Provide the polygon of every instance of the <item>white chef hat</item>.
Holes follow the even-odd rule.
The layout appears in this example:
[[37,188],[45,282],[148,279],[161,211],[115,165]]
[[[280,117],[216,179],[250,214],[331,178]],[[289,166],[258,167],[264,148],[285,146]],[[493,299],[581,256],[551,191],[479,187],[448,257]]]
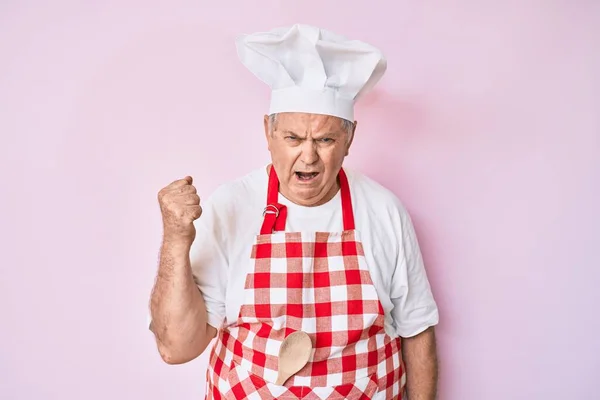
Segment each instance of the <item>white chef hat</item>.
[[354,103],[361,96],[373,88],[383,75],[388,65],[380,50],[366,43],[356,40],[351,40],[329,31],[308,25],[297,24],[290,27],[280,27],[267,32],[242,35],[237,38],[236,43],[238,55],[241,61],[250,71],[271,88],[271,97],[269,113],[288,112],[302,112],[331,115],[354,121]]

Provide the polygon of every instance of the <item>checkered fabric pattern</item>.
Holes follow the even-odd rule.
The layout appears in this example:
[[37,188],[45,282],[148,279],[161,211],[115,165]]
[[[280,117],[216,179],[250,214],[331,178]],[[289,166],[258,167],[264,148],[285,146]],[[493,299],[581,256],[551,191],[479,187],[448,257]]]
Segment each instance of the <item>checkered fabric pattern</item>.
[[[357,231],[349,230],[340,233],[278,233],[258,236],[252,252],[253,267],[247,277],[245,285],[245,297],[238,320],[235,324],[221,330],[210,356],[207,398],[212,399],[400,399],[404,380],[404,371],[400,354],[400,338],[393,339],[385,333],[383,310],[370,276]],[[276,386],[279,347],[286,336],[297,330],[305,331],[312,338],[314,351],[307,365],[282,386]]]

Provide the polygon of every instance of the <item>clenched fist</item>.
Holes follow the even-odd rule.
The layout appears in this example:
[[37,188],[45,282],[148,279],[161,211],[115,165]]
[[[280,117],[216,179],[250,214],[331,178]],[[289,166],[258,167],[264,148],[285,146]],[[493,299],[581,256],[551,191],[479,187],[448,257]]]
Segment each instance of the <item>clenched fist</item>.
[[163,222],[164,235],[169,238],[187,241],[191,244],[195,238],[196,232],[194,225],[194,221],[200,217],[202,213],[202,209],[200,205],[200,197],[198,196],[196,188],[192,185],[193,179],[189,175],[183,179],[177,180],[173,182],[159,191],[158,196]]

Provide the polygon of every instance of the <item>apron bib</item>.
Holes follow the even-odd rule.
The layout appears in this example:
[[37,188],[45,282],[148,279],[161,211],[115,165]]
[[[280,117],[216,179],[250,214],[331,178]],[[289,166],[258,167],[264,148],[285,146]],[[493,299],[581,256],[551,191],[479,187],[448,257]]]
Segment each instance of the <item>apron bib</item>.
[[[245,283],[244,298],[237,322],[220,329],[210,355],[207,373],[207,399],[402,399],[405,377],[400,338],[392,338],[385,333],[383,309],[370,276],[359,235],[354,226],[354,218],[348,180],[343,168],[339,174],[343,221],[343,232],[285,232],[287,212],[286,207],[278,203],[279,183],[275,170],[271,168],[264,219],[260,234],[255,237]],[[281,386],[276,385],[279,347],[286,336],[295,331],[303,331],[311,337],[313,352],[307,364]]]

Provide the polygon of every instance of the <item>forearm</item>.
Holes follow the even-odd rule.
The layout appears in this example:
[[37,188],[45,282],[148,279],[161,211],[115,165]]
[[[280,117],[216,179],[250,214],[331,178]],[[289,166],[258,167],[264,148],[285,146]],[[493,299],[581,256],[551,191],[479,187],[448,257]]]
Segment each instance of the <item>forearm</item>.
[[159,351],[163,359],[168,363],[176,364],[190,361],[202,353],[214,335],[214,328],[208,326],[206,308],[202,297],[194,281],[191,269],[189,256],[190,246],[181,241],[165,239],[161,247],[158,274],[152,293],[150,307],[152,319],[152,324],[151,328],[155,335]]
[[430,328],[415,337],[403,339],[403,355],[407,377],[407,388],[409,400],[435,400],[437,397],[437,389],[438,369],[436,343],[434,329]]

